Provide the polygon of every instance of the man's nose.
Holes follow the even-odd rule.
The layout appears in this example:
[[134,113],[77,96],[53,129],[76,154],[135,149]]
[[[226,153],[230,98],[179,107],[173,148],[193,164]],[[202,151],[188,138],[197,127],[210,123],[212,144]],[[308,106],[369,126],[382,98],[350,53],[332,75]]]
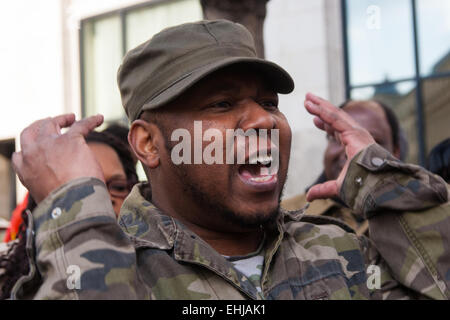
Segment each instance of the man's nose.
[[245,131],[252,129],[258,130],[259,129],[266,129],[268,130],[276,128],[276,119],[273,113],[272,113],[266,109],[258,103],[253,100],[248,100],[244,102],[244,107],[242,110],[242,115],[241,119],[239,123],[239,128],[241,128]]

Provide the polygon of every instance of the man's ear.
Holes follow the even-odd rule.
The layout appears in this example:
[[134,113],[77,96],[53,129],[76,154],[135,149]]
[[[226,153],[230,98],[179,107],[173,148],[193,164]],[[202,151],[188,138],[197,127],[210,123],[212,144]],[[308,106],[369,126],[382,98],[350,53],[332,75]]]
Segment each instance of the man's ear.
[[160,163],[160,153],[159,146],[162,146],[163,141],[162,138],[163,138],[159,129],[155,124],[144,121],[139,119],[133,122],[129,131],[128,139],[129,143],[137,157],[141,161],[143,165],[151,169],[154,169],[158,167]]

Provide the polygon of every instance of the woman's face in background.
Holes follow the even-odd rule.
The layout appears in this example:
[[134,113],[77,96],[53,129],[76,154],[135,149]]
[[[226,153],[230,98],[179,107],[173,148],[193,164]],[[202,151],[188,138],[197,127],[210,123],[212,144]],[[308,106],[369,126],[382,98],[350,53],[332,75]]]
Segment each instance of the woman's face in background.
[[106,144],[94,142],[90,142],[88,145],[94,154],[102,169],[105,180],[111,199],[114,210],[117,216],[119,215],[121,206],[122,206],[124,200],[129,193],[127,178],[125,171],[118,155],[114,149]]

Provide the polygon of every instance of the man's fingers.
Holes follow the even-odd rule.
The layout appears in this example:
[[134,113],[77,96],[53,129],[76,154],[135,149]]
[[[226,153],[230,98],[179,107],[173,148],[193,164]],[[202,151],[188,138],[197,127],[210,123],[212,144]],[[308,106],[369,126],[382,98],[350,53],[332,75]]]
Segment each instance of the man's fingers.
[[325,101],[324,99],[317,96],[309,92],[306,95],[306,99],[311,101],[315,104],[319,105],[321,102]]
[[71,113],[73,114],[67,114],[58,116],[53,118],[53,121],[56,125],[58,132],[59,130],[58,134],[61,134],[60,129],[70,127],[75,121],[75,114]]
[[317,199],[324,199],[331,198],[335,197],[339,195],[339,191],[338,187],[337,182],[336,180],[332,180],[321,184],[316,185],[310,188],[307,194],[307,202],[311,202]]
[[34,145],[38,137],[47,137],[53,135],[61,135],[61,128],[70,127],[69,131],[76,134],[86,135],[91,131],[103,123],[103,116],[101,115],[94,116],[75,122],[75,114],[65,114],[51,118],[48,118],[36,121],[21,132],[20,139],[21,150],[23,150],[30,146]]
[[306,96],[305,107],[308,112],[320,118],[324,122],[329,125],[335,130],[341,132],[352,129],[356,124],[353,119],[344,112],[340,110],[327,101],[308,93]]
[[39,130],[39,136],[44,137],[46,137],[50,135],[60,135],[61,133],[61,128],[63,128],[70,127],[75,121],[75,115],[73,114],[64,114],[66,115],[62,115],[51,118],[46,119],[42,124]]
[[96,115],[81,120],[74,123],[70,128],[68,132],[68,133],[73,134],[79,134],[83,136],[85,136],[94,129],[102,124],[104,119],[102,115]]
[[35,143],[35,139],[39,136],[45,136],[53,134],[61,134],[60,129],[62,128],[71,126],[75,120],[75,114],[65,114],[52,118],[47,118],[39,120],[34,122],[29,126],[23,130],[20,136],[20,144],[22,149],[26,147]]
[[313,120],[315,126],[321,130],[325,131],[328,135],[336,137],[338,141],[340,141],[339,136],[339,135],[331,126],[327,124],[319,118],[317,117],[316,116]]
[[325,123],[318,117],[314,117],[313,121],[316,127],[322,130],[325,130]]
[[330,126],[335,130],[339,132],[343,132],[347,130],[351,130],[353,127],[352,121],[348,121],[346,118],[342,116],[341,112],[337,109],[324,108],[324,106],[315,104],[310,101],[305,101],[305,106],[308,112],[316,116],[322,120],[322,121]]
[[23,130],[20,135],[20,143],[21,149],[23,149],[30,145],[33,145],[42,125],[51,118],[47,118],[45,119],[37,120]]

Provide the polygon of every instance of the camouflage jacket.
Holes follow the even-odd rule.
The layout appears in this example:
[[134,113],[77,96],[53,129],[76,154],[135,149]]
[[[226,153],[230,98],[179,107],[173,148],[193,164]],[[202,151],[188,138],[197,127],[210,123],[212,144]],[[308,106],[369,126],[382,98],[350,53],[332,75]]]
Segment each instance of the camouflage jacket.
[[[450,208],[446,184],[439,178],[416,166],[399,163],[378,145],[372,145],[363,151],[352,161],[340,195],[352,209],[370,219],[371,239],[357,236],[341,222],[325,217],[304,215],[303,210],[292,212],[281,210],[277,222],[266,226],[265,260],[261,280],[264,299],[393,299],[416,298],[449,299],[450,295]],[[70,182],[52,193],[34,210],[31,228],[35,234],[28,248],[32,264],[30,274],[18,281],[13,290],[12,298],[57,299],[258,299],[253,284],[227,260],[187,228],[152,205],[150,190],[146,184],[136,185],[125,203],[117,224],[107,190],[100,180],[85,178]],[[33,282],[37,275],[41,276],[40,285],[31,290],[22,290]],[[384,163],[380,164],[373,158],[382,158]]]
[[368,231],[369,228],[368,221],[361,216],[352,212],[351,209],[332,199],[319,199],[307,204],[306,194],[300,194],[293,197],[286,199],[281,202],[281,207],[286,210],[293,211],[299,210],[303,208],[308,204],[307,210],[306,208],[305,214],[310,215],[326,216],[336,218],[344,222],[354,230],[358,236],[362,235],[369,236]]

